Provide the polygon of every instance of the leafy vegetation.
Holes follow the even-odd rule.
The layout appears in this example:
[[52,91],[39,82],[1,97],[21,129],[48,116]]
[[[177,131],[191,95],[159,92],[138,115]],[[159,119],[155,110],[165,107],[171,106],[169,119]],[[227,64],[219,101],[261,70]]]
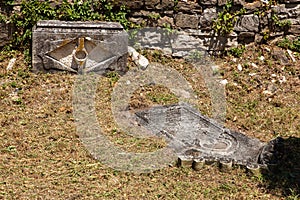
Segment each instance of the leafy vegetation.
[[[286,32],[289,28],[291,25],[291,21],[289,20],[280,20],[277,12],[273,8],[275,5],[276,7],[277,1],[275,0],[270,0],[255,11],[254,14],[258,16],[261,20],[264,20],[266,17],[269,19],[268,27],[262,30],[263,36],[263,42],[265,42],[270,38],[271,34],[278,31],[282,31]],[[270,17],[268,17],[266,16],[270,13]]]
[[[270,0],[257,9],[254,13],[256,15],[262,20],[269,14],[271,14],[269,21],[268,27],[267,28],[263,30],[263,42],[268,40],[270,38],[271,34],[278,31],[282,31],[286,32],[289,28],[291,25],[291,21],[289,20],[280,20],[278,13],[272,8],[277,4],[277,0]],[[237,21],[239,16],[243,15],[246,11],[244,8],[240,9],[241,10],[235,11],[233,8],[233,1],[229,0],[224,6],[222,11],[218,13],[217,17],[213,22],[212,28],[215,30],[218,35],[226,35],[232,32]]]
[[243,8],[238,11],[233,11],[232,6],[233,8],[233,1],[228,1],[223,8],[223,10],[222,11],[218,13],[218,17],[213,22],[212,28],[220,35],[224,35],[228,34],[232,32],[236,21],[238,16],[243,14],[245,13],[245,9],[243,9]]
[[[20,47],[24,49],[28,49],[31,43],[32,27],[40,20],[56,20],[79,21],[99,20],[112,21],[120,22],[126,30],[127,29],[135,25],[127,20],[126,16],[129,11],[124,6],[118,7],[114,7],[110,1],[106,0],[95,1],[91,0],[82,1],[80,0],[76,0],[72,3],[66,0],[63,0],[60,5],[55,5],[51,4],[49,0],[43,1],[36,0],[28,1],[22,0],[20,7],[20,12],[17,12],[10,16],[6,16],[3,14],[0,15],[0,22],[11,23],[16,24],[16,31],[14,35],[11,47]],[[8,3],[11,4],[12,0]]]
[[272,12],[272,17],[271,17],[273,24],[271,24],[275,27],[273,28],[279,28],[277,29],[283,30],[289,28],[291,24],[291,21],[289,20],[280,20],[278,16],[275,12]]
[[227,52],[228,54],[238,58],[240,58],[245,51],[245,49],[246,49],[244,45],[240,45],[242,46],[230,48]]
[[293,51],[300,52],[300,37],[298,37],[298,39],[292,41],[286,38],[283,39],[277,42],[277,46],[287,49],[289,49]]

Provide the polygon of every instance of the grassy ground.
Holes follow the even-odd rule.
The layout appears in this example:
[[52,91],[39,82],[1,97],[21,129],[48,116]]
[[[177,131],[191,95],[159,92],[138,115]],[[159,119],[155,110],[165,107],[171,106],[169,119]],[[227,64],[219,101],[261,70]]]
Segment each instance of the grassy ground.
[[[56,74],[34,74],[30,72],[22,54],[17,52],[13,53],[2,52],[0,56],[0,175],[0,199],[297,199],[299,195],[300,166],[299,162],[300,146],[300,54],[295,54],[296,62],[278,58],[274,52],[280,51],[285,55],[286,51],[271,47],[248,47],[241,58],[234,58],[230,56],[222,59],[216,58],[215,63],[219,65],[219,71],[228,82],[226,86],[226,97],[227,105],[226,126],[262,140],[267,141],[277,136],[285,137],[285,148],[286,152],[283,161],[273,173],[254,176],[247,174],[244,169],[236,168],[228,173],[220,172],[216,166],[206,166],[198,172],[187,168],[170,167],[148,174],[133,174],[116,171],[105,166],[93,159],[81,143],[76,133],[76,128],[72,112],[72,89],[75,79],[74,75],[64,73]],[[96,100],[97,114],[101,126],[110,139],[126,150],[142,152],[154,150],[166,144],[160,139],[135,139],[118,130],[112,120],[110,108],[110,94],[118,78],[117,76],[103,77],[98,87]],[[178,70],[192,85],[199,98],[198,102],[199,110],[205,114],[210,115],[210,98],[202,78],[198,76],[190,65],[182,60],[174,60],[164,57],[157,52],[146,54],[151,61],[158,61]],[[148,106],[154,104],[165,104],[176,102],[176,98],[165,87],[150,87],[144,86],[134,93],[130,105],[132,109]],[[16,57],[17,61],[12,71],[5,70],[11,57]],[[242,70],[238,70],[237,65],[241,64]],[[264,56],[264,60],[258,59]]]

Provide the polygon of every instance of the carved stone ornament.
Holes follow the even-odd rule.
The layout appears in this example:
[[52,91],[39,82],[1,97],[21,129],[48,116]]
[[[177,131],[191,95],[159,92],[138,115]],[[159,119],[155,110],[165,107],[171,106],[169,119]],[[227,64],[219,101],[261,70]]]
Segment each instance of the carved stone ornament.
[[79,74],[93,72],[101,74],[111,71],[116,71],[122,73],[126,72],[128,39],[128,36],[119,23],[109,22],[71,22],[52,20],[42,20],[37,23],[33,30],[33,42],[32,46],[33,52],[32,51],[33,57],[32,61],[33,65],[33,71],[49,72],[62,71],[74,72]]

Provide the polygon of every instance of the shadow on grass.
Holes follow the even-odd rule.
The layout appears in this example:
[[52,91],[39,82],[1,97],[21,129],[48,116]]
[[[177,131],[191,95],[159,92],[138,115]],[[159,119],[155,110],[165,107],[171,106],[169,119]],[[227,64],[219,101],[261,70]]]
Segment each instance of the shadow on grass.
[[283,152],[282,156],[279,161],[278,165],[276,167],[272,167],[268,173],[263,173],[263,177],[265,181],[264,186],[271,192],[280,190],[285,197],[291,197],[288,199],[296,199],[300,198],[300,188],[299,190],[300,182],[300,138],[291,137],[283,140]]

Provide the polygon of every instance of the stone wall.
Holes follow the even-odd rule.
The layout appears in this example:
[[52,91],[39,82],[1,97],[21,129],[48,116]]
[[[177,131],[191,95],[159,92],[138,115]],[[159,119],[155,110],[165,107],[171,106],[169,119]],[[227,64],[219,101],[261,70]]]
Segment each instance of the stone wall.
[[[131,11],[129,21],[146,26],[170,27],[176,29],[186,34],[200,39],[203,46],[210,50],[216,50],[233,47],[239,44],[248,44],[254,42],[260,43],[267,35],[270,40],[285,36],[300,36],[300,0],[281,0],[276,4],[266,11],[267,5],[267,1],[252,0],[234,0],[232,10],[238,10],[245,8],[245,14],[238,16],[234,26],[233,31],[225,36],[218,36],[212,28],[213,21],[217,18],[219,13],[227,2],[226,0],[180,0],[176,1],[172,0],[144,0],[124,1],[115,1],[117,5],[125,4]],[[277,21],[289,20],[290,26],[282,29],[274,28],[275,24],[274,19],[272,19],[272,13],[278,17]],[[258,10],[266,10],[263,13]]]
[[[300,36],[300,0],[278,0],[276,5],[272,5],[270,9],[266,9],[268,4],[268,0],[234,0],[232,9],[237,11],[243,8],[245,9],[244,15],[238,16],[234,24],[233,31],[229,34],[221,36],[216,33],[212,28],[213,20],[218,17],[218,13],[222,11],[224,5],[226,4],[227,0],[138,0],[126,1],[120,0],[112,1],[115,6],[125,5],[130,11],[129,20],[142,26],[155,27],[160,27],[170,29],[176,29],[182,33],[199,39],[200,45],[209,50],[221,50],[227,48],[235,47],[239,44],[248,44],[254,42],[260,43],[267,35],[269,40],[284,36]],[[1,23],[0,40],[0,46],[6,43],[10,30],[7,25]],[[277,21],[287,20],[290,22],[290,26],[284,29],[274,28],[274,19],[272,19],[272,14],[276,13]],[[266,10],[263,12],[257,12],[260,10]]]
[[[12,38],[13,30],[13,26],[11,24],[1,23],[0,24],[0,47],[5,45],[9,43],[10,39]],[[0,14],[7,15],[11,12],[10,7],[8,7],[4,6],[2,2],[0,2]]]

